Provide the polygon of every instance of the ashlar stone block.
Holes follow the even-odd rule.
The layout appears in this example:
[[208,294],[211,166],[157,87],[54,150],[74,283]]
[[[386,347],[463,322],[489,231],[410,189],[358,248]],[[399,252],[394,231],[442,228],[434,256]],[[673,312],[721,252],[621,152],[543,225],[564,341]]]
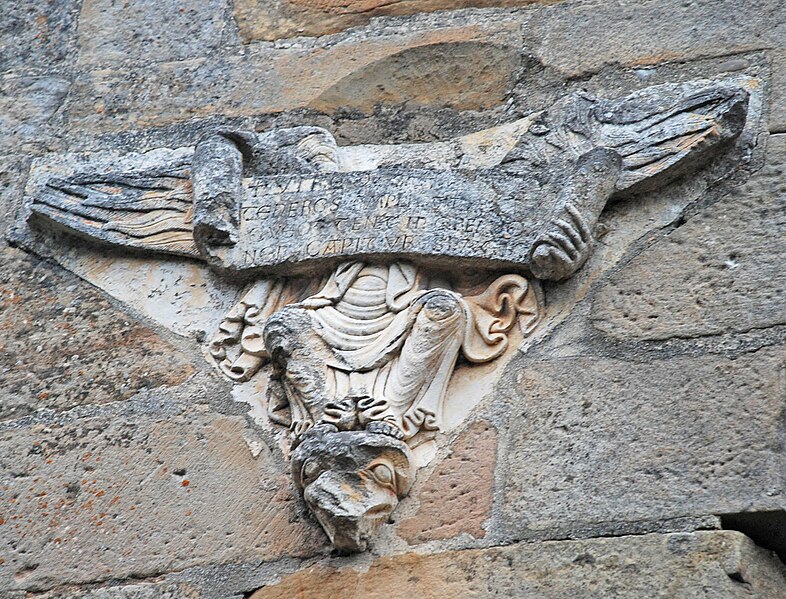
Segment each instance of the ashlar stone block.
[[59,414],[43,412],[24,419],[3,422],[0,432],[0,495],[0,557],[5,561],[0,572],[0,589],[46,590],[53,587],[129,578],[142,579],[199,565],[233,562],[274,560],[287,556],[312,556],[324,550],[324,536],[317,526],[303,520],[288,484],[287,467],[277,460],[269,447],[249,429],[243,417],[221,415],[206,407],[202,393],[220,394],[221,388],[204,380],[180,388],[180,401],[159,394],[102,407],[90,406]]
[[523,544],[481,550],[453,551],[429,555],[408,554],[377,559],[366,572],[351,567],[335,568],[317,566],[283,577],[279,583],[265,587],[252,594],[251,599],[289,598],[303,594],[316,599],[340,596],[355,599],[380,599],[393,596],[432,599],[448,597],[536,597],[546,599],[581,598],[670,599],[739,598],[782,599],[786,594],[783,565],[768,552],[756,546],[743,534],[731,531],[661,534],[585,540]]
[[514,538],[562,538],[582,532],[584,536],[608,531],[620,524],[704,515],[784,509],[784,468],[782,420],[786,353],[782,347],[770,347],[733,358],[718,355],[629,358],[577,357],[510,362],[508,380],[515,388],[507,435],[501,438],[497,483],[501,489],[498,498],[501,510],[500,526]]
[[595,328],[617,340],[685,338],[762,329],[786,323],[786,273],[782,267],[786,250],[786,135],[774,135],[769,138],[765,165],[745,184],[737,188],[715,204],[707,207],[645,251],[636,256],[605,283],[593,297],[592,321]]

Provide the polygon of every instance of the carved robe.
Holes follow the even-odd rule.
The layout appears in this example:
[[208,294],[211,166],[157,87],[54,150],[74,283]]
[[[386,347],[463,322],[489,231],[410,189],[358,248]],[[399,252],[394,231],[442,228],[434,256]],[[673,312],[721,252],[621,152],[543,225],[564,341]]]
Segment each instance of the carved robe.
[[435,288],[415,266],[405,263],[382,265],[348,262],[339,266],[320,292],[271,316],[264,330],[265,346],[279,365],[297,433],[321,420],[330,420],[343,410],[340,402],[357,402],[357,423],[346,424],[351,427],[363,426],[370,421],[392,424],[407,440],[418,433],[438,430],[445,392],[460,352],[472,362],[484,362],[499,356],[507,346],[507,335],[522,311],[536,315],[526,280],[514,275],[500,277],[484,294],[466,298],[443,286]]
[[389,421],[409,438],[419,431],[438,430],[442,399],[465,335],[467,317],[460,296],[446,289],[428,290],[427,282],[412,264],[368,265],[357,261],[340,265],[321,292],[299,304],[309,312],[316,333],[332,351],[327,360],[329,397],[366,397],[370,410],[369,419]]

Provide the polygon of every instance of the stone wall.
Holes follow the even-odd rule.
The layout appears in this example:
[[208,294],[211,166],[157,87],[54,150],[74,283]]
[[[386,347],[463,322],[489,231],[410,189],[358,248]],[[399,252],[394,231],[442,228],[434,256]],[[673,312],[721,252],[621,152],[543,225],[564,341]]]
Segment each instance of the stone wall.
[[[780,0],[619,2],[502,0],[351,0],[140,0],[126,4],[105,0],[17,1],[5,3],[0,24],[0,222],[5,231],[16,227],[32,161],[65,152],[133,152],[192,144],[218,128],[266,129],[304,124],[327,128],[341,145],[440,141],[515,120],[578,90],[613,98],[652,85],[743,74],[755,78],[761,103],[752,158],[707,189],[694,186],[690,176],[628,202],[609,205],[595,231],[599,249],[579,275],[565,284],[544,284],[548,332],[498,365],[494,384],[465,387],[480,399],[465,421],[439,435],[435,458],[419,472],[413,488],[365,554],[337,556],[291,485],[287,456],[276,437],[204,356],[204,345],[225,312],[240,290],[239,282],[125,255],[121,272],[79,245],[31,254],[3,240],[0,250],[0,595],[6,597],[648,597],[786,597],[786,497],[786,6]],[[134,301],[117,300],[143,288]]]

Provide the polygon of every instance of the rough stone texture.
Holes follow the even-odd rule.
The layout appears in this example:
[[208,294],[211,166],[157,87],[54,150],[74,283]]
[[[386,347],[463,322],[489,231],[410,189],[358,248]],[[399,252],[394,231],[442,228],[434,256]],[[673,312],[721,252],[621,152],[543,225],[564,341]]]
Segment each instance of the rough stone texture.
[[772,63],[773,73],[772,96],[771,102],[770,129],[770,133],[786,133],[786,49],[782,49],[773,53]]
[[155,332],[114,307],[98,292],[70,274],[15,250],[4,248],[0,253],[0,387],[3,398],[0,407],[0,419],[18,417],[42,408],[67,409],[84,404],[98,404],[128,399],[141,390],[182,384],[195,370],[191,357],[179,350]]
[[[164,2],[153,0],[136,1],[132,3],[120,3],[109,0],[86,0],[82,2],[79,18],[79,62],[93,66],[116,64],[122,62],[148,60],[153,56],[156,61],[181,60],[215,50],[222,43],[225,31],[229,26],[224,16],[228,8],[227,0]],[[118,27],[117,23],[133,23],[135,27]]]
[[786,323],[786,272],[782,266],[786,250],[786,135],[774,135],[768,141],[767,164],[746,184],[737,188],[717,203],[703,210],[622,267],[593,297],[592,322],[597,329],[616,339],[666,339],[672,337],[693,337],[766,328]]
[[783,409],[785,351],[775,347],[730,359],[721,356],[683,357],[644,360],[579,357],[512,363],[508,368],[517,370],[519,405],[512,410],[509,434],[500,441],[503,467],[497,470],[505,525],[517,539],[564,535],[570,529],[597,527],[612,521],[629,522],[694,515],[777,509],[784,504]]
[[[11,227],[17,215],[17,211],[23,196],[23,191],[31,160],[23,154],[13,154],[0,158],[0,226],[5,230]],[[0,242],[4,244],[4,240]]]
[[59,68],[68,62],[75,46],[75,37],[79,2],[75,0],[52,2],[41,2],[37,0],[19,0],[3,5],[3,17],[0,23],[0,74],[12,70],[24,71],[38,69]]
[[[537,97],[547,86],[562,94],[565,75],[593,74],[612,64],[637,70],[641,79],[658,75],[657,63],[672,60],[698,59],[767,48],[782,40],[783,17],[777,10],[777,3],[765,2],[749,11],[734,3],[688,5],[679,9],[686,14],[674,19],[669,0],[661,0],[638,6],[595,5],[573,2],[512,12],[488,10],[448,11],[377,22],[356,32],[294,42],[280,42],[281,48],[252,43],[242,52],[216,52],[190,56],[184,60],[158,62],[153,69],[144,60],[134,65],[81,71],[76,78],[66,112],[71,128],[76,131],[103,131],[164,124],[221,113],[234,116],[262,114],[312,106],[328,113],[347,109],[343,101],[349,97],[349,106],[366,108],[387,102],[428,102],[430,106],[490,107],[500,98],[503,83],[519,76],[528,83],[527,97]],[[421,76],[442,61],[456,77],[443,80]],[[458,80],[470,83],[473,90],[457,86]],[[389,82],[378,79],[389,71],[393,76]],[[659,26],[639,28],[639,20]],[[516,95],[512,87],[505,96]],[[452,58],[465,55],[466,61]]]
[[365,573],[348,567],[335,569],[318,566],[284,577],[280,582],[258,590],[250,599],[286,598],[304,595],[311,597],[384,598],[392,595],[425,599],[452,597],[536,597],[547,599],[566,597],[696,599],[708,597],[778,599],[785,597],[783,565],[737,532],[700,532],[692,534],[655,535],[567,542],[513,545],[508,547],[427,555],[408,554],[380,559]]
[[235,4],[234,14],[244,40],[273,40],[290,37],[322,35],[335,33],[351,27],[365,24],[374,17],[408,15],[419,13],[473,7],[512,7],[529,5],[539,0],[349,0],[238,0]]
[[53,135],[50,122],[64,100],[69,87],[69,82],[61,77],[45,76],[10,76],[0,79],[0,153],[7,153],[25,151],[37,151],[51,147]]
[[[208,278],[194,262],[181,267],[76,247],[56,258],[115,297],[138,295],[143,322],[56,267],[3,248],[0,259],[4,303],[0,344],[26,359],[25,370],[2,354],[0,461],[0,595],[21,599],[34,589],[53,597],[194,597],[239,599],[264,586],[261,596],[400,596],[783,597],[786,586],[770,555],[734,532],[689,532],[720,526],[719,514],[751,516],[784,509],[784,349],[782,253],[784,143],[776,133],[786,132],[786,10],[779,0],[696,2],[495,2],[495,8],[446,9],[444,2],[363,2],[366,14],[342,15],[337,3],[272,2],[278,12],[296,8],[316,29],[273,41],[256,41],[289,23],[270,23],[271,3],[77,0],[6,1],[0,28],[0,223],[13,222],[31,160],[49,152],[141,151],[194,144],[217,127],[256,129],[318,124],[332,132],[340,145],[438,141],[512,121],[583,89],[600,97],[619,97],[646,86],[740,73],[761,81],[760,145],[749,166],[755,178],[725,197],[748,176],[742,171],[708,193],[683,194],[680,184],[604,213],[597,250],[614,274],[590,262],[573,285],[546,286],[548,334],[507,366],[500,384],[468,391],[486,398],[472,413],[497,431],[498,454],[486,435],[458,430],[452,458],[440,439],[433,468],[419,472],[414,495],[400,504],[400,523],[385,526],[368,554],[354,558],[328,557],[329,542],[289,487],[289,467],[271,435],[243,418],[247,405],[226,403],[229,390],[213,381],[191,336],[202,339],[236,301],[237,283]],[[52,378],[48,371],[76,353],[90,384]],[[476,466],[481,483],[470,485],[458,454],[490,466]],[[479,500],[458,510],[458,496],[440,505],[439,490]],[[586,539],[651,531],[647,536]],[[428,554],[406,554],[412,542]],[[384,10],[422,13],[382,16]],[[773,540],[748,532],[765,546]],[[524,539],[533,543],[495,547]]]
[[[747,160],[759,114],[756,79],[742,78],[649,87],[623,98],[597,99],[585,93],[567,95],[545,112],[447,142],[415,145],[339,148],[328,130],[311,127],[279,128],[263,134],[239,131],[214,136],[192,148],[165,149],[115,160],[66,155],[54,162],[76,162],[74,175],[38,164],[28,186],[31,217],[108,244],[200,257],[231,271],[278,268],[287,274],[311,264],[345,258],[401,255],[434,262],[458,258],[474,266],[525,266],[538,279],[563,280],[575,273],[592,253],[592,230],[609,197],[615,193],[655,189],[718,154],[729,154],[732,165]],[[311,158],[303,148],[309,148],[322,160],[312,164]],[[479,215],[476,206],[484,206],[486,217]],[[23,232],[17,240],[28,248]],[[566,138],[572,143],[556,152]],[[148,211],[154,201],[160,211]]]
[[496,431],[485,422],[476,422],[469,426],[451,445],[448,457],[438,464],[422,485],[417,485],[412,494],[419,503],[419,509],[414,515],[402,521],[397,528],[397,533],[411,544],[455,537],[464,533],[480,538],[485,536],[484,523],[491,515],[493,491],[493,475],[496,463]]
[[[486,43],[512,44],[512,25],[502,23],[475,23],[468,25],[460,22],[434,30],[424,27],[368,35],[367,41],[348,39],[324,47],[310,48],[293,47],[279,50],[265,46],[253,46],[241,54],[220,53],[177,61],[161,62],[152,70],[148,65],[94,69],[81,73],[74,81],[65,112],[70,127],[77,130],[108,131],[134,126],[155,126],[218,113],[231,116],[273,113],[306,107],[339,81],[362,68],[411,48],[439,45],[434,54],[447,52],[443,44],[462,44],[482,40]],[[499,86],[492,81],[507,80],[511,75],[502,69],[512,61],[508,60],[498,64],[486,62],[488,71],[498,70],[498,74],[486,73],[484,77],[490,81],[490,98],[476,92],[473,100],[490,106],[499,96]],[[411,75],[398,94],[406,93],[406,85],[424,86],[422,81]],[[332,111],[343,108],[339,105],[328,106],[329,99],[321,99],[319,108]],[[376,82],[367,85],[366,97],[372,102]],[[442,96],[434,99],[442,107],[455,100]],[[415,63],[409,72],[414,73],[417,67]]]
[[786,12],[778,2],[759,0],[742,5],[731,2],[710,3],[700,2],[675,3],[670,0],[653,0],[648,2],[626,4],[566,2],[538,11],[534,14],[527,36],[535,47],[535,52],[542,61],[571,76],[594,72],[606,65],[615,63],[630,66],[647,67],[670,61],[709,56],[728,56],[747,51],[781,45],[786,24]]
[[[181,389],[182,400],[172,401],[159,393],[102,408],[84,407],[60,415],[44,412],[30,418],[3,423],[0,433],[3,506],[1,512],[0,558],[4,559],[0,588],[44,589],[53,586],[133,577],[144,578],[199,564],[312,555],[322,551],[324,535],[315,525],[303,522],[287,482],[286,467],[247,427],[243,417],[220,415],[204,405],[204,394],[219,395],[224,387],[202,381]],[[255,458],[247,444],[255,439],[257,449]]]
[[304,500],[325,531],[334,547],[339,551],[348,553],[365,551],[369,540],[378,527],[388,521],[399,500],[406,496],[413,482],[415,471],[412,455],[406,443],[386,433],[375,432],[370,425],[366,430],[337,430],[334,425],[318,424],[305,435],[291,456],[293,479]]
[[338,108],[370,114],[378,104],[399,105],[405,103],[411,106],[443,106],[459,110],[479,110],[491,108],[503,103],[513,85],[515,76],[521,65],[520,49],[513,46],[473,41],[469,42],[437,43],[404,50],[363,67],[341,79],[309,103],[309,107],[329,114]]
[[143,583],[136,584],[80,590],[77,586],[37,595],[41,599],[56,599],[64,597],[77,597],[81,599],[197,599],[201,596],[199,588],[187,583]]

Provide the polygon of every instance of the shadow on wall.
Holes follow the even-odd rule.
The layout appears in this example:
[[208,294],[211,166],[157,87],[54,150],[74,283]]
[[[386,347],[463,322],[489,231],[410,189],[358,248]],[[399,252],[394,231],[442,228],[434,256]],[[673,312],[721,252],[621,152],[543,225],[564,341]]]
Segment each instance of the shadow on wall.
[[761,547],[775,552],[782,562],[786,563],[786,511],[780,510],[763,512],[743,512],[720,515],[722,529],[734,530],[745,534]]

